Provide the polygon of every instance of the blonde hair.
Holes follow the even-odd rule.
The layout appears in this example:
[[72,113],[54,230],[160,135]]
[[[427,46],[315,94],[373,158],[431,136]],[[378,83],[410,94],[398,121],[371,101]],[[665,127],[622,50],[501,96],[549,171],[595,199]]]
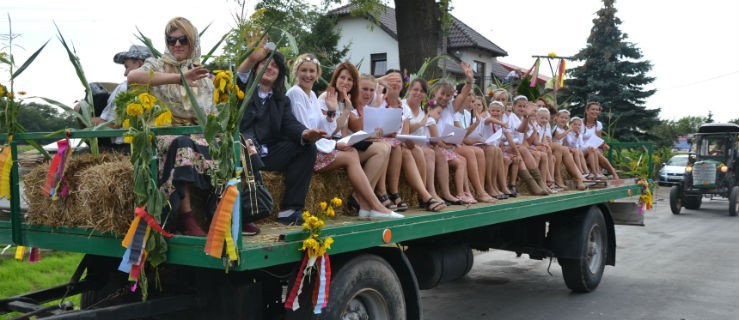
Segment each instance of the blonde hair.
[[583,120],[583,119],[577,116],[573,117],[572,117],[569,122],[571,126],[575,121],[580,121],[582,124]]
[[293,63],[291,69],[291,73],[293,77],[293,81],[296,81],[298,70],[301,64],[305,62],[309,62],[315,64],[317,70],[317,74],[316,78],[320,78],[322,73],[320,62],[315,54],[309,53],[305,53],[298,56]]
[[536,112],[537,116],[541,116],[546,114],[547,115],[551,115],[549,109],[548,109],[544,107],[540,107]]
[[490,109],[494,107],[494,106],[498,106],[500,108],[501,112],[505,112],[506,108],[504,104],[502,102],[495,100],[489,104],[488,109]]
[[181,30],[186,36],[188,40],[188,46],[190,49],[192,55],[195,51],[196,47],[196,43],[198,40],[198,34],[197,30],[189,20],[183,17],[176,17],[168,21],[165,28],[165,38],[177,30]]

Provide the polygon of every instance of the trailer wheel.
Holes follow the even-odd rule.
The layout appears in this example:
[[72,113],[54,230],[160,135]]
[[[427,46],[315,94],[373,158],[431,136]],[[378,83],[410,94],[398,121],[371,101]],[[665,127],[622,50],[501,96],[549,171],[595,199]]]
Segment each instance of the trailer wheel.
[[596,289],[602,277],[607,259],[608,247],[608,230],[602,213],[600,209],[596,207],[591,207],[585,215],[579,237],[582,238],[582,245],[579,259],[559,259],[558,261],[562,268],[562,273],[566,284],[568,288],[575,292],[590,292]]
[[682,208],[682,199],[680,195],[680,190],[678,186],[673,186],[670,191],[669,199],[671,212],[675,215],[679,215]]
[[737,212],[739,212],[739,203],[738,199],[739,195],[739,186],[734,186],[731,191],[729,198],[729,216],[737,216]]
[[691,196],[685,195],[684,198],[684,207],[687,209],[696,210],[700,209],[702,202],[702,195],[698,194],[700,195],[695,195]]
[[374,255],[362,255],[353,259],[343,266],[332,280],[330,291],[331,295],[328,306],[319,319],[375,319],[380,320],[391,319],[404,320],[406,316],[404,295],[398,278],[392,267],[383,259]]

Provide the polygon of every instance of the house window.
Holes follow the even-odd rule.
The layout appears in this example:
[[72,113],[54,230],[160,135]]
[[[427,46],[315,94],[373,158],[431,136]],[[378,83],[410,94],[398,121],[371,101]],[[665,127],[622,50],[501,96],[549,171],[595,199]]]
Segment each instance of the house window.
[[478,61],[474,61],[473,68],[474,74],[475,72],[476,83],[479,88],[484,89],[485,87],[485,63],[483,62]]
[[378,77],[383,75],[387,70],[387,53],[377,53],[375,54],[371,54],[371,75]]

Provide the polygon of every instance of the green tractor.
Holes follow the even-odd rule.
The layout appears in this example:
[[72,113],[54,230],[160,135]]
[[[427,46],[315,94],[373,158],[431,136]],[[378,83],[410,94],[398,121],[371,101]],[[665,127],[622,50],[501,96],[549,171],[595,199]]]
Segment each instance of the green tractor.
[[689,161],[686,167],[683,183],[672,187],[670,191],[670,205],[672,213],[678,215],[683,207],[695,210],[700,208],[704,196],[729,198],[729,216],[736,216],[739,209],[739,203],[737,199],[739,195],[739,170],[737,160],[739,156],[739,125],[733,124],[704,124],[699,128],[698,132],[694,137],[694,147],[689,157]]

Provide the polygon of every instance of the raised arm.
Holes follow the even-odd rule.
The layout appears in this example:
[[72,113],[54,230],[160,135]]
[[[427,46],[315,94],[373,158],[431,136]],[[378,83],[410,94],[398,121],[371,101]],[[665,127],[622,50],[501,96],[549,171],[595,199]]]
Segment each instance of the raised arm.
[[465,84],[461,90],[455,98],[453,102],[453,107],[455,112],[459,112],[463,107],[463,103],[466,98],[470,95],[474,78],[474,74],[469,64],[461,61],[460,66],[464,72],[465,76]]

